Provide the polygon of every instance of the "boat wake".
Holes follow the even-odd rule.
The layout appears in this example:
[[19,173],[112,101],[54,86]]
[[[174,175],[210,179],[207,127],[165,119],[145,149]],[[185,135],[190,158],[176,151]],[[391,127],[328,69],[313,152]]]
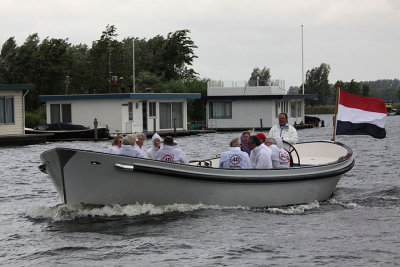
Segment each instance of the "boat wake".
[[159,215],[177,212],[187,212],[203,210],[244,210],[256,212],[265,212],[275,214],[300,215],[325,209],[321,206],[334,206],[338,205],[343,208],[350,209],[358,207],[357,203],[346,203],[333,198],[321,203],[316,201],[306,204],[297,205],[282,207],[252,208],[240,206],[225,206],[197,204],[182,204],[164,205],[158,206],[151,204],[114,205],[110,206],[90,205],[74,205],[62,204],[52,207],[42,206],[34,206],[28,209],[24,214],[29,218],[35,220],[68,221],[84,218],[105,217],[125,216],[130,217],[145,215]]
[[262,211],[271,213],[276,214],[298,215],[306,213],[306,212],[320,207],[320,203],[317,201],[316,201],[306,204],[298,205],[283,207],[271,207],[263,209],[262,210]]
[[83,218],[94,217],[102,217],[125,216],[131,217],[145,215],[158,215],[176,212],[187,212],[201,210],[224,210],[243,209],[250,210],[247,208],[238,206],[236,207],[224,207],[216,205],[210,205],[198,204],[194,205],[186,204],[178,204],[158,206],[151,204],[114,205],[110,206],[82,205],[72,205],[62,204],[53,207],[39,206],[35,206],[28,209],[25,214],[28,218],[36,220],[66,221]]

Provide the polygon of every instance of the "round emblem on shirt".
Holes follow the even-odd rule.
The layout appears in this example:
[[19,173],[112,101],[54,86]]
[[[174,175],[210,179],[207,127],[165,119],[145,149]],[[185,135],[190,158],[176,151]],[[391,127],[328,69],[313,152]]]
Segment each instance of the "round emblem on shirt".
[[230,158],[230,162],[234,165],[237,165],[241,163],[241,158],[240,156],[235,154],[236,155],[232,155]]
[[279,152],[279,159],[282,161],[289,161],[289,157],[288,153],[284,152]]
[[162,157],[162,161],[171,162],[173,162],[173,156],[171,155],[165,154],[167,155],[165,155]]

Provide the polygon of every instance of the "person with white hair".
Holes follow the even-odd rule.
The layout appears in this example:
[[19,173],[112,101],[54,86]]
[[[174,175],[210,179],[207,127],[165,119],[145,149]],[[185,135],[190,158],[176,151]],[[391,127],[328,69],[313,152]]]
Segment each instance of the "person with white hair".
[[129,134],[123,138],[121,147],[119,151],[118,152],[119,155],[124,155],[133,157],[146,158],[143,152],[135,146],[136,140],[136,135],[134,134]]
[[135,147],[137,147],[143,154],[145,158],[148,158],[148,156],[146,152],[143,148],[143,145],[146,138],[146,135],[142,133],[136,133],[136,142]]
[[152,147],[145,151],[147,152],[148,158],[152,159],[156,159],[156,155],[157,153],[160,149],[161,145],[161,140],[162,142],[160,135],[156,133],[154,133],[154,135],[152,137]]
[[289,154],[283,147],[282,139],[280,137],[277,137],[273,138],[267,138],[265,142],[265,145],[269,147],[271,149],[272,153],[272,162],[273,168],[289,168],[290,166],[290,156]]
[[251,165],[249,156],[247,152],[241,151],[241,143],[239,138],[235,138],[231,140],[230,145],[230,150],[223,152],[221,155],[219,168],[234,169],[247,169],[251,168]]

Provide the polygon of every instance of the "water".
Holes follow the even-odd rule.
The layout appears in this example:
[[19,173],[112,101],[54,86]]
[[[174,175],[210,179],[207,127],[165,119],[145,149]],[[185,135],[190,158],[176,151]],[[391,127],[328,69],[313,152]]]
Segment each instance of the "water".
[[[343,176],[332,198],[325,202],[316,202],[283,208],[255,209],[244,207],[228,207],[197,205],[185,205],[155,206],[150,204],[106,207],[62,205],[50,180],[37,169],[40,153],[54,147],[83,148],[104,152],[109,142],[67,142],[6,148],[0,148],[0,265],[15,266],[40,265],[51,266],[64,264],[70,266],[125,265],[144,266],[189,266],[219,265],[240,266],[246,265],[297,266],[325,265],[334,266],[394,266],[400,264],[400,185],[398,165],[400,161],[400,144],[398,134],[400,127],[400,116],[391,116],[387,122],[387,139],[380,140],[365,136],[337,136],[337,140],[352,147],[356,157],[355,167]],[[176,138],[190,160],[210,158],[228,149],[230,139],[239,135],[238,131]],[[301,140],[326,140],[332,137],[331,116],[318,116],[325,120],[326,127],[297,131]],[[146,140],[145,147],[151,143]]]

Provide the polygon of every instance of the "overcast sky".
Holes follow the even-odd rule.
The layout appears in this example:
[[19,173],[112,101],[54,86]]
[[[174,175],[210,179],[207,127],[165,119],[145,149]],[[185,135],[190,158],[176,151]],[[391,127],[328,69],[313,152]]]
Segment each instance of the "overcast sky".
[[247,80],[253,68],[266,66],[271,69],[271,79],[285,79],[287,89],[291,86],[301,86],[302,76],[301,26],[304,25],[304,72],[325,62],[331,66],[329,80],[331,84],[338,80],[349,81],[353,79],[360,81],[400,78],[400,0],[230,0],[75,0],[0,0],[0,45],[13,35],[20,46],[30,34],[38,33],[41,40],[45,38],[69,38],[69,42],[73,44],[85,43],[91,46],[92,41],[98,40],[108,24],[117,26],[118,41],[128,37],[151,38],[159,34],[165,36],[170,32],[183,29],[189,29],[191,38],[198,47],[194,52],[198,56],[193,66],[201,78],[228,80]]

